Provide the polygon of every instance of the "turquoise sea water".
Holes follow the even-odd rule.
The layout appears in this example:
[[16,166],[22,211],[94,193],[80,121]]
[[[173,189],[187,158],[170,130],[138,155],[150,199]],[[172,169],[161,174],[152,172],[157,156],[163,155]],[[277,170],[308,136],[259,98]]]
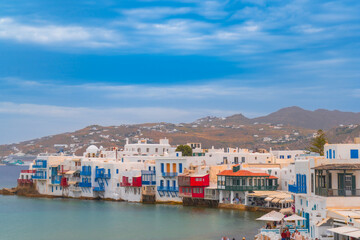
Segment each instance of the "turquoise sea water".
[[[29,240],[96,240],[125,240],[129,239],[140,240],[186,240],[220,239],[223,235],[240,239],[245,236],[249,239],[253,237],[263,223],[253,220],[262,215],[262,213],[231,210],[214,209],[165,205],[152,205],[133,203],[77,200],[69,199],[53,199],[31,198],[12,196],[0,196],[0,240],[24,239]],[[21,168],[17,167],[0,166],[0,187],[10,187],[16,185],[16,179]]]

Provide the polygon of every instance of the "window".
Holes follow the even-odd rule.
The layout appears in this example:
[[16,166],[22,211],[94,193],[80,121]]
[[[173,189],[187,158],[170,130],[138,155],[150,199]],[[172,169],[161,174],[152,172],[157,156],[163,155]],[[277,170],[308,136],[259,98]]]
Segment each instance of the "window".
[[287,158],[290,159],[291,159],[291,155],[288,155]]
[[149,148],[146,148],[146,152],[149,152]]
[[350,152],[350,158],[353,159],[358,159],[359,157],[359,153],[358,149],[351,149]]
[[311,192],[314,193],[314,173],[311,173]]
[[120,173],[119,172],[119,169],[116,169],[116,174]]
[[234,163],[237,164],[239,163],[238,158],[239,157],[234,157]]
[[119,185],[121,184],[117,183],[117,187],[121,186]]
[[284,159],[284,155],[280,155],[280,159]]
[[249,179],[249,186],[252,186],[252,179]]
[[182,173],[182,163],[179,163],[179,173]]
[[155,148],[155,152],[157,153],[158,152],[158,148]]
[[161,163],[161,173],[164,173],[164,163]]
[[242,186],[246,186],[246,179],[244,178],[242,178]]

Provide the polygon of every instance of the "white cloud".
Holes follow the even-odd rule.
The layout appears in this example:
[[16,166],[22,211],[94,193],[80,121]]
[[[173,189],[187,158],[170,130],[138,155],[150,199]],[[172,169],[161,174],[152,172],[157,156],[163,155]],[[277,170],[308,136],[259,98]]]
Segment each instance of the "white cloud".
[[163,121],[177,123],[177,122],[192,121],[200,117],[207,115],[220,115],[225,116],[236,113],[234,111],[230,111],[214,109],[185,109],[162,107],[139,107],[117,108],[110,108],[72,107],[49,105],[30,104],[26,103],[0,102],[0,114],[13,115],[20,115],[36,117],[40,117],[43,119],[57,119],[58,122],[62,120],[77,122],[81,121],[84,125],[89,124],[94,124],[113,125],[125,123],[133,123],[156,122]]
[[32,24],[33,25],[21,23],[12,18],[0,18],[0,39],[9,39],[21,42],[29,42],[46,45],[55,44],[68,44],[80,47],[92,47],[96,48],[101,47],[109,47],[120,46],[125,44],[119,33],[112,30],[93,27],[86,27],[73,25],[71,26],[64,26],[51,24],[41,25]]

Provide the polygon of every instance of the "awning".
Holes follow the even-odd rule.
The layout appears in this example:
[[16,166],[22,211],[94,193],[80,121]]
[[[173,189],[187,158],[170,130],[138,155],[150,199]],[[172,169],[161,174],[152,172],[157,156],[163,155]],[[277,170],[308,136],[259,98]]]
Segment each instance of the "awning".
[[68,184],[70,185],[74,185],[78,182],[74,181],[69,181]]
[[72,159],[72,161],[76,162],[80,162],[82,160],[79,158],[77,159]]
[[326,218],[324,219],[315,225],[318,227],[322,226],[323,225],[327,224],[330,219],[331,218]]
[[292,214],[294,215],[284,218],[284,221],[297,221],[306,220],[306,218],[304,218],[295,214]]
[[329,229],[328,230],[328,231],[336,233],[341,235],[350,236],[355,237],[353,236],[358,236],[357,239],[360,235],[360,229],[348,226],[342,226],[344,227],[340,227]]
[[268,197],[264,199],[265,201],[269,202],[274,198],[270,197]]
[[284,215],[282,213],[274,211],[273,211],[269,213],[268,213],[257,219],[255,220],[266,221],[281,221],[284,217]]
[[69,175],[70,175],[76,172],[72,170],[71,170],[69,171],[68,171],[64,174]]
[[275,203],[277,203],[281,200],[279,198],[275,198],[270,202]]

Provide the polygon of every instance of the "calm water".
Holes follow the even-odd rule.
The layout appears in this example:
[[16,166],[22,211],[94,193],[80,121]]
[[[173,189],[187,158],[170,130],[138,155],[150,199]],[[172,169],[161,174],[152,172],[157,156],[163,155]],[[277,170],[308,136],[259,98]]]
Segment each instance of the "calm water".
[[[35,240],[68,240],[72,239],[81,240],[123,240],[127,239],[142,240],[180,240],[187,239],[191,240],[218,239],[223,235],[240,239],[244,236],[251,238],[256,234],[257,230],[263,223],[253,220],[263,213],[189,207],[165,205],[150,205],[120,202],[87,201],[83,200],[53,199],[35,199],[13,196],[0,196],[0,240],[20,239]],[[22,168],[16,167],[0,166],[0,188],[15,186],[18,174]]]

